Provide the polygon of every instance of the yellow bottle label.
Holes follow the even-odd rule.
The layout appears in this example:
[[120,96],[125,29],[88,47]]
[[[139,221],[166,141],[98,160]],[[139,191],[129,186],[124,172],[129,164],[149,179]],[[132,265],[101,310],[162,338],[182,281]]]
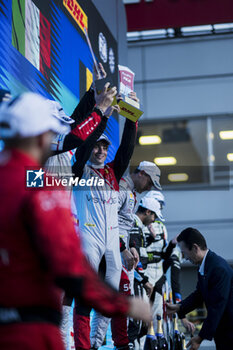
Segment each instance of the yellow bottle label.
[[178,331],[177,317],[175,317],[174,320],[174,331]]
[[153,324],[153,322],[151,322],[149,327],[148,330],[147,334],[149,335],[153,335],[154,337],[155,334]]
[[183,350],[184,350],[188,349],[186,348],[186,344],[185,337],[182,337],[182,342]]
[[162,320],[160,319],[158,320],[157,318],[157,333],[159,334],[163,334],[162,324]]

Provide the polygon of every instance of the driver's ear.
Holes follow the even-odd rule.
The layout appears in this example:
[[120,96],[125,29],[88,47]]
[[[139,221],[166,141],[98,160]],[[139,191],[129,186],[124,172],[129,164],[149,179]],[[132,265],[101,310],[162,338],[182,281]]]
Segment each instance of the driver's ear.
[[142,172],[141,170],[137,173],[140,178],[143,174],[143,170]]
[[199,246],[195,243],[194,243],[192,248],[193,248],[195,252],[196,254],[199,248]]

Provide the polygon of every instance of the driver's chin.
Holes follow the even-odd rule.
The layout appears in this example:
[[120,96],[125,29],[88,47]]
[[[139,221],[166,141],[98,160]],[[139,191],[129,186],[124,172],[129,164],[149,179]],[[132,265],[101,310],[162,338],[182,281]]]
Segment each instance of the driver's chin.
[[146,191],[147,191],[147,187],[141,186],[139,186],[141,187],[137,189],[138,194],[139,193],[142,193]]
[[94,159],[93,164],[98,165],[103,164],[99,161],[95,160]]
[[99,165],[103,164],[104,160],[103,158],[99,159],[100,158],[94,158],[94,164]]
[[192,265],[197,265],[197,262],[192,259],[188,259],[190,263],[194,264]]

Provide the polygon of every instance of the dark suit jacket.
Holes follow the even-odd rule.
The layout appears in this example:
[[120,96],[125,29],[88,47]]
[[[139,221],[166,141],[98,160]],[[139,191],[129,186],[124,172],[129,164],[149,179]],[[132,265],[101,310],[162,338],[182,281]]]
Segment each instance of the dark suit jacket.
[[[195,292],[182,301],[180,310],[179,317],[184,317],[185,314],[200,306],[204,301],[208,313],[201,330],[199,334],[201,338],[210,340],[214,337],[216,344],[217,345],[222,343],[224,338],[224,343],[228,345],[227,349],[233,349],[233,270],[224,259],[217,255],[213,252],[209,251],[206,257],[204,269],[204,276],[201,276],[198,272],[198,283]],[[221,344],[218,348],[218,349],[222,348]]]

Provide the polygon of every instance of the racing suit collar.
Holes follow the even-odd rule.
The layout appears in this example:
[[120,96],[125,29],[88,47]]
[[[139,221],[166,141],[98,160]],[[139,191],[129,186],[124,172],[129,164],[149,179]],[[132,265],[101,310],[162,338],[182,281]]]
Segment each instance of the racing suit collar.
[[134,213],[134,217],[138,227],[142,229],[143,228],[143,224],[140,218],[135,214]]
[[87,164],[88,165],[95,169],[105,168],[104,167],[104,163],[98,165],[91,163],[93,162],[88,161]]

